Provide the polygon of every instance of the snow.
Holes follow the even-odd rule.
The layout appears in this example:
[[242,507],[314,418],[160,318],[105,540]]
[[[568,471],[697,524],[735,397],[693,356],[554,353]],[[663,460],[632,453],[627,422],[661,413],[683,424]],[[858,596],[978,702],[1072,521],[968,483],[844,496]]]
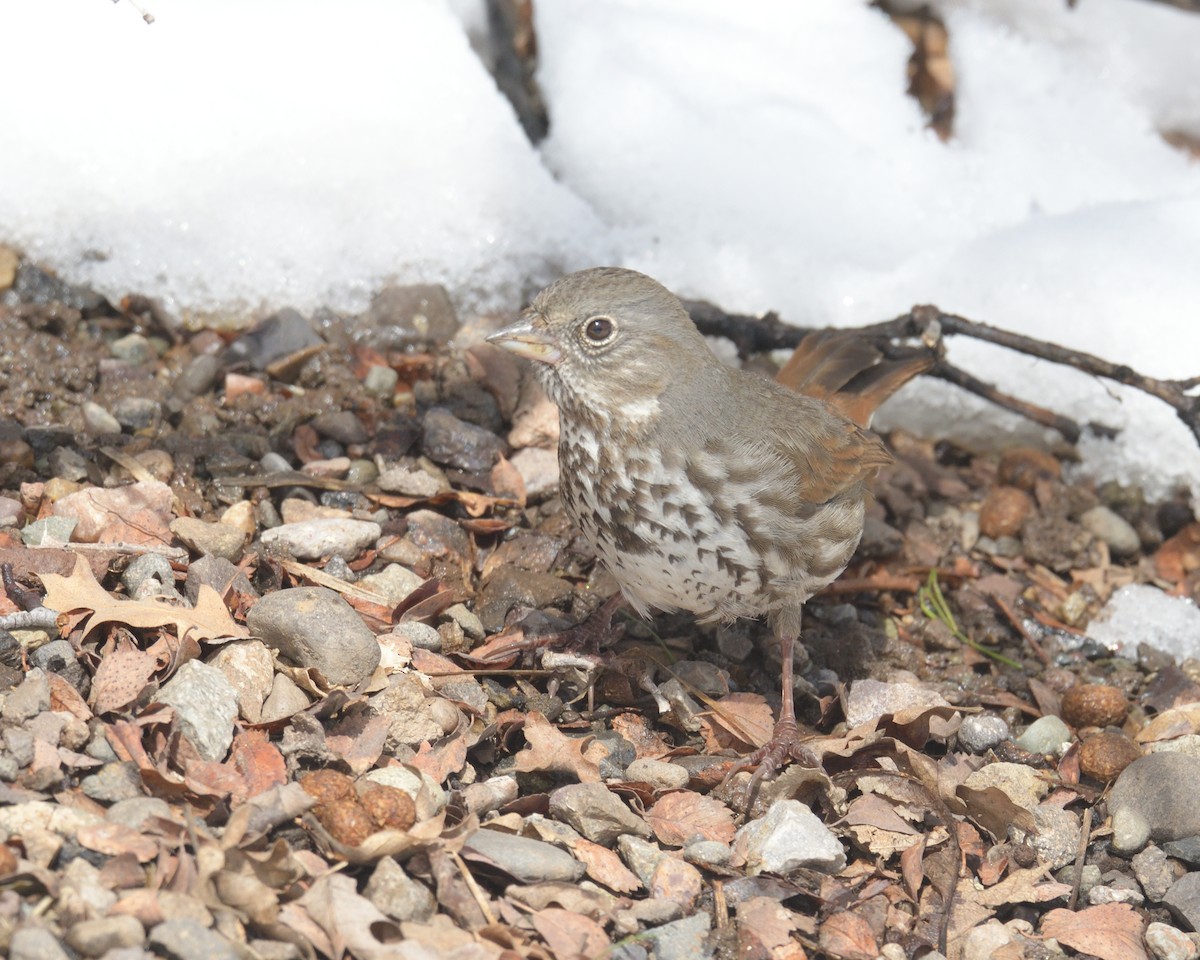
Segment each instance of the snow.
[[[775,310],[799,325],[856,325],[895,316],[918,302],[1088,351],[1163,378],[1200,374],[1200,269],[1200,165],[1164,141],[1161,131],[1200,133],[1200,17],[1142,0],[1089,0],[1074,7],[1042,0],[940,0],[958,83],[954,140],[941,144],[903,88],[909,42],[881,12],[858,0],[757,0],[746,5],[707,0],[535,0],[540,82],[551,116],[551,136],[530,146],[476,53],[487,45],[482,0],[352,0],[346,3],[199,0],[147,1],[157,22],[147,27],[128,3],[62,0],[0,8],[0,35],[19,38],[0,59],[0,83],[10,92],[0,133],[0,239],[115,297],[134,290],[166,298],[183,312],[243,311],[281,305],[358,310],[385,281],[443,281],[463,309],[514,309],[531,289],[562,271],[616,262],[650,272],[679,292],[743,311]],[[1200,498],[1200,448],[1172,412],[1155,400],[1046,363],[956,338],[950,358],[1003,389],[1077,418],[1123,428],[1117,442],[1085,436],[1083,472],[1143,484],[1152,498],[1185,484]],[[878,421],[993,446],[1039,430],[925,379],[891,404]]]
[[1130,584],[1116,591],[1097,617],[1088,626],[1088,636],[1108,647],[1130,657],[1135,657],[1138,644],[1145,643],[1181,660],[1200,655],[1200,610],[1190,599],[1170,596],[1155,587],[1142,584]]

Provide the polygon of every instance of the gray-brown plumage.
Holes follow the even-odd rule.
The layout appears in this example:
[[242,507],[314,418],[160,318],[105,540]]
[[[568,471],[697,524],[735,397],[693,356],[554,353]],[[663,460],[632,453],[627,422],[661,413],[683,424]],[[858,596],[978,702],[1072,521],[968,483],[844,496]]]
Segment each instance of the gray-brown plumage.
[[790,756],[800,758],[792,697],[792,647],[799,635],[802,604],[845,569],[861,536],[869,481],[890,458],[880,440],[864,428],[871,411],[904,382],[928,366],[927,361],[879,364],[877,353],[861,340],[836,334],[811,334],[780,375],[795,390],[719,362],[677,298],[653,279],[628,269],[598,268],[566,276],[539,294],[521,320],[489,339],[532,361],[538,378],[561,412],[560,483],[565,507],[621,587],[622,595],[640,612],[686,610],[707,621],[767,615],[781,647],[784,669],[782,710],[772,743],[747,760],[768,775]]

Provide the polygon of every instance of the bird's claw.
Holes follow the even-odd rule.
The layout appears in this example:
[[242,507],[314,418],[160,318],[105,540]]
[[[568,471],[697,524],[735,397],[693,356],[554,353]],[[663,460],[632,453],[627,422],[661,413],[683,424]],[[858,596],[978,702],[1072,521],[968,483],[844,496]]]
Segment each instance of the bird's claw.
[[726,787],[738,773],[753,770],[747,789],[747,809],[752,808],[763,779],[773,778],[788,762],[795,762],[807,767],[820,767],[820,758],[802,743],[798,725],[794,719],[781,719],[775,726],[770,740],[764,745],[734,764],[724,777],[721,786]]

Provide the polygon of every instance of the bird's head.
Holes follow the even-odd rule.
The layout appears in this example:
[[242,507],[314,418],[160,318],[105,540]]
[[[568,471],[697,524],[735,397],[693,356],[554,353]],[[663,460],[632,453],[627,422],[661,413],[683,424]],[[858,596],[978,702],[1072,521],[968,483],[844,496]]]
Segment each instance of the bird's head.
[[677,298],[652,278],[628,269],[602,267],[567,275],[538,294],[519,321],[487,338],[490,342],[535,362],[534,369],[546,391],[561,408],[632,424],[657,414],[659,398],[671,384],[687,378],[693,367],[718,363]]

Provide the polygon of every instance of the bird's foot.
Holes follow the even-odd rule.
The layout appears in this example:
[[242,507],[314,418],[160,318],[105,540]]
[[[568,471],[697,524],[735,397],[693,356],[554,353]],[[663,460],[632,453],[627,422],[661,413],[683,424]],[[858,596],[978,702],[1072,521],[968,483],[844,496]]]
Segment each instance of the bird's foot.
[[771,739],[764,745],[734,764],[723,779],[722,787],[726,786],[736,774],[749,770],[753,771],[747,789],[747,809],[752,807],[763,779],[774,777],[788,762],[795,762],[808,767],[820,767],[820,758],[802,743],[798,725],[794,718],[782,718],[775,724]]

